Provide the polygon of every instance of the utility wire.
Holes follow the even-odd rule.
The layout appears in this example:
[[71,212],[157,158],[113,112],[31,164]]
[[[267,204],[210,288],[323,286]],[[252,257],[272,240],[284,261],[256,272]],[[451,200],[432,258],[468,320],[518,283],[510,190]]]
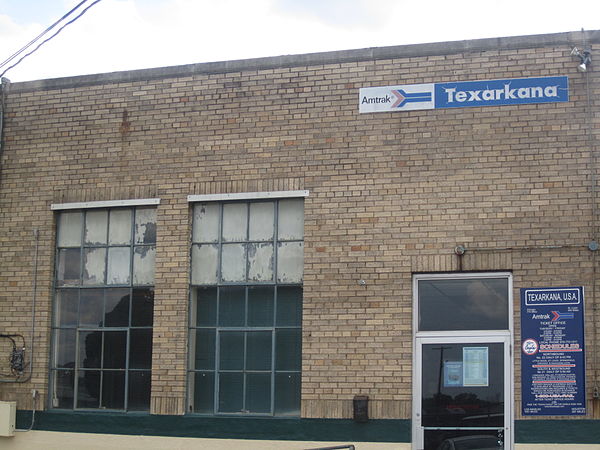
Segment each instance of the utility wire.
[[16,52],[0,64],[0,68],[7,64],[28,48],[36,42],[70,15],[88,0],[83,0],[76,6],[63,16],[34,39],[22,48]]
[[[28,56],[32,54],[40,48],[44,44],[52,39],[56,36],[67,26],[73,23],[89,10],[93,6],[102,0],[96,0],[85,8],[81,13],[71,20],[67,22],[61,27],[51,36],[43,41],[39,44],[31,51],[20,58],[17,62],[6,69],[0,74],[0,77],[4,76],[8,70],[12,69],[16,66]],[[0,68],[5,65],[21,53],[27,48],[41,38],[46,32],[39,36],[26,46],[14,55],[0,65]],[[48,31],[53,28],[66,17],[88,0],[84,0],[62,18],[53,25],[47,30]]]

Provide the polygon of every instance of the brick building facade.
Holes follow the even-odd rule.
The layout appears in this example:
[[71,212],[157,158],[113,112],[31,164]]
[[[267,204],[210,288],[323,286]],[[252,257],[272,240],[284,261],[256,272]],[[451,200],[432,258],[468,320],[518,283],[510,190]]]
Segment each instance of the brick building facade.
[[[18,425],[27,429],[34,406],[37,411],[33,432],[4,439],[16,448],[36,433],[50,443],[76,432],[251,439],[242,448],[266,448],[264,440],[291,439],[278,448],[305,448],[308,441],[367,442],[375,448],[410,447],[415,388],[421,383],[415,376],[415,275],[487,275],[508,280],[511,316],[506,327],[511,353],[507,383],[510,438],[517,445],[550,443],[598,443],[600,367],[598,359],[598,262],[593,244],[598,238],[598,143],[600,82],[593,67],[581,74],[570,50],[587,45],[594,52],[600,45],[600,32],[573,33],[393,47],[215,63],[19,83],[3,82],[0,194],[0,334],[24,336],[26,365],[18,375],[3,361],[0,400],[17,401]],[[584,416],[524,417],[521,412],[520,327],[519,288],[579,286],[585,287],[586,409]],[[359,88],[444,82],[530,78],[568,76],[569,100],[562,102],[359,114]],[[257,285],[269,291],[280,310],[299,308],[293,289],[301,289],[301,321],[255,318],[252,296]],[[130,306],[123,322],[108,316],[109,294],[118,286]],[[353,422],[353,398],[361,394],[369,397],[369,423]],[[83,317],[92,291],[104,298],[99,324]],[[223,313],[230,289],[239,289],[246,305]],[[141,292],[150,292],[151,320],[137,318]],[[211,309],[212,294],[220,303],[217,323],[204,323],[199,312]],[[252,342],[264,338],[273,345],[267,358],[252,355]],[[116,236],[119,211],[126,211],[132,235]],[[270,234],[263,240],[263,216],[253,210],[258,201],[269,210]],[[92,333],[103,336],[97,365],[91,362]],[[108,238],[91,239],[95,219],[109,226]],[[225,353],[242,342],[241,369]],[[200,336],[218,340],[206,362]],[[219,237],[194,227],[214,218]],[[235,215],[244,214],[245,225],[226,231]],[[139,226],[155,226],[155,237],[139,234]],[[2,355],[11,354],[10,339],[1,339]],[[108,361],[106,354],[123,352],[121,363]],[[303,210],[303,233],[292,231]],[[203,204],[221,207],[212,217]],[[95,257],[105,260],[100,269],[91,267]],[[156,212],[153,219],[138,219],[148,210]],[[117,274],[119,263],[128,267],[126,276]],[[70,262],[80,270],[69,279]],[[109,401],[109,392],[125,392]],[[203,272],[213,262],[216,272]],[[288,355],[301,350],[298,361]]]

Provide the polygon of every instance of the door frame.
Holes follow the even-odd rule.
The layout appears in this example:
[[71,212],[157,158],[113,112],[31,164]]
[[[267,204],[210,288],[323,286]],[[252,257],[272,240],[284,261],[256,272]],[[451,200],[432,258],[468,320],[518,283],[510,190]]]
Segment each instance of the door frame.
[[[424,445],[421,423],[422,373],[422,344],[450,343],[504,343],[504,412],[505,416],[504,431],[505,450],[512,450],[514,446],[514,397],[513,304],[513,297],[512,274],[508,272],[479,272],[475,273],[443,273],[419,274],[413,276],[413,372],[412,395],[412,450],[422,450]],[[508,330],[471,330],[449,331],[434,331],[418,332],[418,323],[419,306],[418,299],[418,280],[443,280],[463,279],[492,278],[499,278],[506,279],[508,284]]]

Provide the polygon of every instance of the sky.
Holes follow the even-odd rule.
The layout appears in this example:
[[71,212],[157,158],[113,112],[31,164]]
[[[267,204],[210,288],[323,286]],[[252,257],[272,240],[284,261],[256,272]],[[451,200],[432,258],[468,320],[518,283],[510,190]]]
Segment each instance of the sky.
[[[101,0],[78,19],[4,75],[13,82],[176,65],[361,48],[572,31],[600,29],[600,0],[579,0],[572,3],[560,0],[235,0]],[[4,61],[83,0],[0,0],[0,62]],[[88,0],[77,12],[92,4],[94,0]],[[12,63],[0,68],[1,74]]]

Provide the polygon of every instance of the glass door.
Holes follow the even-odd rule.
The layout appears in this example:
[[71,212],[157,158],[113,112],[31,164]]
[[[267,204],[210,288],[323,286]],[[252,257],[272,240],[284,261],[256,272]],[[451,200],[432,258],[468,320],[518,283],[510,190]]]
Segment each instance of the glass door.
[[415,421],[417,426],[418,443],[417,448],[426,450],[495,449],[511,448],[505,444],[511,420],[509,405],[505,400],[510,398],[509,384],[507,380],[507,367],[510,363],[508,338],[504,336],[490,337],[455,337],[417,338],[417,355],[420,368],[416,385],[420,391],[416,407]]

